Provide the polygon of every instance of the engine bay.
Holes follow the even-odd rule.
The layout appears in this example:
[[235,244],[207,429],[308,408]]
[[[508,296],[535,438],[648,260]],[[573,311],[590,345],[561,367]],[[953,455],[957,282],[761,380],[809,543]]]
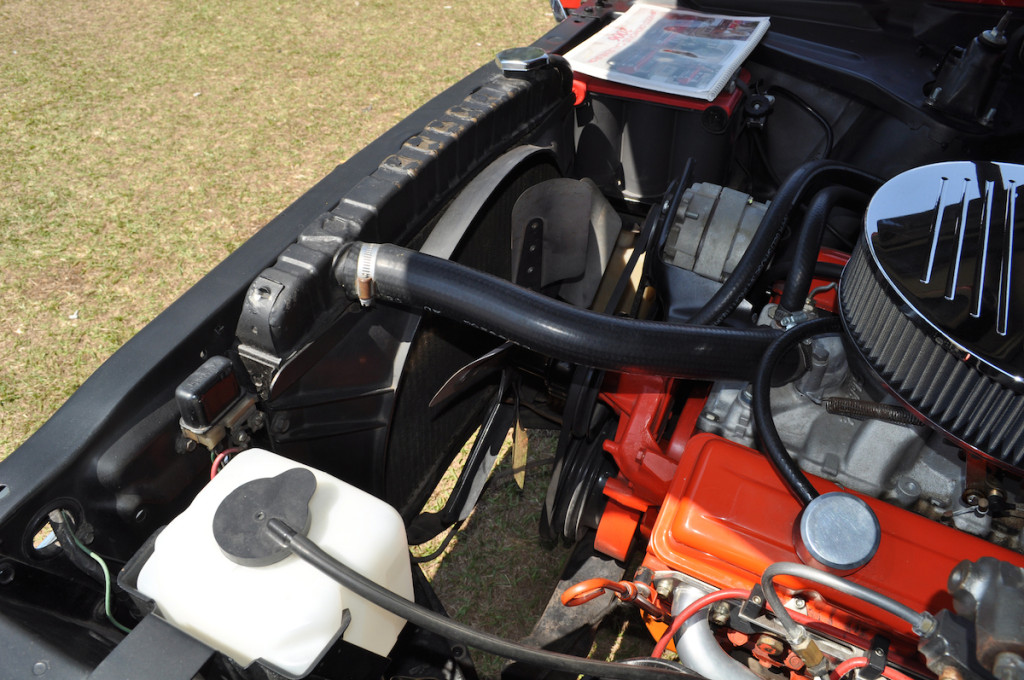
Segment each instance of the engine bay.
[[[41,653],[59,677],[262,678],[476,678],[472,649],[509,658],[501,677],[705,678],[711,680],[886,678],[1017,679],[1024,673],[1024,269],[1015,267],[1018,186],[1024,182],[1022,55],[1024,27],[1015,10],[951,3],[842,6],[835,17],[805,4],[781,10],[764,42],[712,102],[665,95],[573,73],[560,55],[615,18],[626,4],[584,2],[533,47],[510,51],[442,113],[429,116],[338,196],[316,198],[284,248],[260,253],[204,318],[168,315],[152,332],[178,324],[183,335],[173,351],[116,357],[145,366],[104,418],[74,418],[78,402],[105,403],[88,390],[0,467],[0,639],[19,651],[1,677],[27,677]],[[482,497],[507,437],[522,441],[528,429],[558,435],[553,464],[529,474],[549,476],[538,529],[542,541],[574,552],[528,644],[505,640],[454,621],[408,549],[457,530]],[[651,656],[612,663],[588,658],[576,633],[593,627],[597,598],[636,610],[650,632]],[[457,479],[439,511],[423,507],[448,469]],[[512,467],[525,475],[525,452],[512,443]]]

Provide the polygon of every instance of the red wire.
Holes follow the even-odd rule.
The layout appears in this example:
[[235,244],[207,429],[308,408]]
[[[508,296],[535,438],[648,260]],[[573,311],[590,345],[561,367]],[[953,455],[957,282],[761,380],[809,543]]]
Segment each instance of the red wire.
[[889,680],[914,680],[910,676],[890,666],[886,666],[881,674]]
[[830,680],[841,680],[846,674],[855,669],[865,667],[868,663],[867,657],[852,657],[845,660],[839,664],[832,672],[830,676]]
[[739,589],[722,589],[699,598],[685,608],[675,617],[667,630],[659,640],[651,654],[652,658],[660,658],[667,648],[669,643],[682,626],[702,609],[707,606],[716,602],[728,599],[748,599],[750,591]]
[[211,466],[210,479],[213,480],[220,468],[221,464],[227,456],[238,452],[239,448],[230,448],[226,449],[216,456]]
[[[830,675],[830,680],[840,680],[851,671],[858,668],[862,668],[868,665],[868,661],[867,657],[852,657],[840,663]],[[890,680],[913,680],[909,676],[889,666],[885,666],[882,671],[882,676]]]
[[210,479],[213,480],[219,471],[219,467],[221,463],[227,455],[227,451],[218,454],[212,464],[210,475]]

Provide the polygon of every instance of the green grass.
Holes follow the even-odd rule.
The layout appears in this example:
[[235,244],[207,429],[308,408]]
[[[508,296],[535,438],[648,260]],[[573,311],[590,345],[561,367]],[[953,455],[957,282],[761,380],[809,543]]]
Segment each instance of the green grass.
[[[479,503],[440,557],[421,566],[453,619],[507,638],[520,639],[530,632],[537,617],[541,614],[569,553],[568,549],[560,547],[550,548],[541,544],[537,527],[551,466],[527,470],[525,487],[520,491],[511,474],[511,434],[506,440],[501,457]],[[440,509],[454,485],[472,443],[468,443],[441,482],[426,507],[429,512]],[[545,431],[530,431],[529,436],[529,461],[538,462],[554,456],[556,437]],[[505,661],[473,650],[472,655],[482,678],[497,678]],[[431,553],[441,544],[439,538],[412,550],[416,556]]]
[[[520,489],[513,480],[510,450],[512,436],[507,437],[501,458],[477,506],[441,556],[421,566],[453,619],[478,628],[517,641],[528,635],[545,607],[571,551],[562,545],[549,547],[539,539],[538,524],[551,470],[549,465],[538,464],[553,458],[557,445],[557,432],[532,430],[527,432],[529,444],[528,464],[524,488]],[[600,623],[590,657],[608,660],[649,655],[653,643],[635,608],[624,606]],[[453,487],[470,444],[459,455],[427,505],[427,511],[439,511]],[[507,660],[474,650],[472,655],[481,679],[498,678]],[[429,554],[441,544],[442,538],[413,549],[415,555]]]
[[[324,175],[422,103],[506,47],[530,43],[553,25],[547,0],[453,0],[260,3],[219,0],[138,4],[108,0],[0,1],[0,358],[0,459],[42,423],[101,362],[199,278]],[[522,494],[507,475],[495,481],[443,560],[427,565],[435,586],[456,618],[515,639],[527,634],[544,605],[566,556],[566,549],[546,550],[538,542],[536,525],[550,469],[530,469]],[[531,433],[531,461],[552,455],[554,443],[543,433]],[[483,677],[496,677],[501,660],[481,658]]]
[[144,4],[102,0],[35,2],[0,2],[0,358],[0,458],[15,448],[110,354],[204,274],[321,177],[433,95],[489,59],[500,49],[530,42],[553,25],[547,0],[459,0],[315,2],[183,1]]

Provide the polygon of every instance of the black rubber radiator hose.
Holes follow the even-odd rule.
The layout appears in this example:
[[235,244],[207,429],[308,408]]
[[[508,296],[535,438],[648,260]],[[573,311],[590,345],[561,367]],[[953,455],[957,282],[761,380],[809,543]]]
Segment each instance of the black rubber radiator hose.
[[779,333],[770,329],[733,329],[639,320],[605,315],[581,309],[525,289],[504,280],[452,262],[393,245],[354,243],[344,252],[335,267],[335,278],[349,296],[366,301],[371,295],[377,299],[421,309],[477,327],[539,353],[599,369],[702,379],[751,379],[764,352]]
[[786,229],[788,217],[805,195],[832,184],[840,184],[869,195],[873,194],[881,184],[881,179],[847,164],[835,161],[819,160],[803,164],[790,174],[780,187],[768,208],[747,249],[727,281],[688,323],[702,325],[718,325],[737,307],[763,272],[772,258],[775,248]]
[[841,185],[836,185],[823,189],[815,194],[804,215],[797,238],[794,261],[787,277],[785,287],[779,305],[784,310],[794,312],[802,310],[814,271],[824,232],[833,208],[839,206],[849,208],[863,208],[867,200],[866,194]]

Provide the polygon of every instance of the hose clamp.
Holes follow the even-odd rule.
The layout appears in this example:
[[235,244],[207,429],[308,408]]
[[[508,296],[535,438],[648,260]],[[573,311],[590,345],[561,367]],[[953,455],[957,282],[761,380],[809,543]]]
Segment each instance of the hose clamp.
[[357,261],[356,279],[355,283],[358,296],[361,306],[366,307],[372,305],[373,295],[373,285],[377,256],[380,244],[367,244],[363,243],[360,248]]

